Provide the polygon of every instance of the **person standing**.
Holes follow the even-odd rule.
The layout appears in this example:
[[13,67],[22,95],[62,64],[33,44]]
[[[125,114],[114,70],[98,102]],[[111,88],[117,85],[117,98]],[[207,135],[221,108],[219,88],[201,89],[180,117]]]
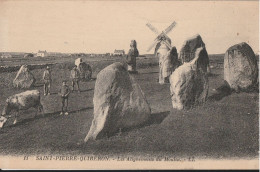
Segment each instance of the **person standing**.
[[52,81],[51,76],[51,74],[49,66],[47,66],[46,69],[43,74],[44,88],[44,93],[45,97],[46,95],[50,95],[51,81]]
[[80,76],[79,69],[78,71],[77,66],[74,66],[72,70],[71,71],[72,86],[72,91],[76,90],[74,88],[76,84],[77,88],[78,92],[80,92],[79,84]]
[[128,71],[132,72],[136,72],[136,56],[137,58],[139,56],[139,52],[137,48],[137,44],[135,40],[131,40],[130,48],[128,54],[126,58],[128,67]]
[[70,92],[69,86],[67,84],[65,80],[63,80],[62,83],[61,90],[60,88],[59,94],[61,97],[62,103],[62,107],[60,115],[63,115],[64,113],[65,110],[65,115],[68,115],[68,110],[67,112],[68,104],[68,99]]

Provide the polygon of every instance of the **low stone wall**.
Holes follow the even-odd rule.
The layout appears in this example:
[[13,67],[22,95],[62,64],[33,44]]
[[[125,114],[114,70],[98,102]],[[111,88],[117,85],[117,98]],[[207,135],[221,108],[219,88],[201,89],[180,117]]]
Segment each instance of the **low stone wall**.
[[[22,65],[19,65],[15,66],[0,66],[0,72],[15,72],[19,70]],[[51,64],[35,64],[27,65],[30,70],[38,69],[47,68],[45,67],[55,65],[58,63],[53,63]]]

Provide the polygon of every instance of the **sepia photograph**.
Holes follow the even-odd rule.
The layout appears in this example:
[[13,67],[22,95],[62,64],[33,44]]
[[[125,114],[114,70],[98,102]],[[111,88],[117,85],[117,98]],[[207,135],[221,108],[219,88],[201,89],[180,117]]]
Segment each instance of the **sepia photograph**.
[[259,169],[259,0],[237,1],[225,0],[221,1],[207,0],[184,1],[176,0],[171,1],[151,0],[123,1],[111,0],[107,1],[89,0],[72,1],[68,0],[46,0],[42,1],[26,0],[2,0],[0,4],[0,169],[136,169]]

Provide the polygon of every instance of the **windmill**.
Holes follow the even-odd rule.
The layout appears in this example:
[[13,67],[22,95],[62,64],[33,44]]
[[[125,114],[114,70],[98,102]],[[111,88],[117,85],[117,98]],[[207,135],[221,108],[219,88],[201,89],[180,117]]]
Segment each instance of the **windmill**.
[[161,33],[154,27],[149,23],[146,24],[146,26],[150,29],[157,35],[158,35],[155,39],[153,43],[148,49],[147,51],[150,51],[154,46],[155,48],[155,56],[159,58],[159,78],[158,80],[160,84],[169,83],[169,76],[171,75],[171,71],[173,71],[173,67],[174,65],[172,64],[174,60],[172,60],[172,55],[169,56],[167,55],[170,49],[171,50],[172,48],[171,43],[171,39],[166,35],[175,27],[176,23],[175,21],[163,31]]
[[147,27],[151,30],[157,35],[158,35],[155,39],[153,43],[147,50],[147,52],[148,52],[159,43],[163,43],[170,49],[172,48],[171,44],[166,40],[172,40],[166,35],[176,26],[176,22],[175,21],[163,31],[161,33],[153,26],[149,23],[146,24]]

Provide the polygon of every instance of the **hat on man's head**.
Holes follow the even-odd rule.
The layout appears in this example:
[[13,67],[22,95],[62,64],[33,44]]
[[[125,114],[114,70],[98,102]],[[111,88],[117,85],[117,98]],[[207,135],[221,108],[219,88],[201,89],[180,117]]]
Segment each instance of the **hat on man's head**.
[[47,65],[46,69],[50,69],[49,65],[48,67]]

